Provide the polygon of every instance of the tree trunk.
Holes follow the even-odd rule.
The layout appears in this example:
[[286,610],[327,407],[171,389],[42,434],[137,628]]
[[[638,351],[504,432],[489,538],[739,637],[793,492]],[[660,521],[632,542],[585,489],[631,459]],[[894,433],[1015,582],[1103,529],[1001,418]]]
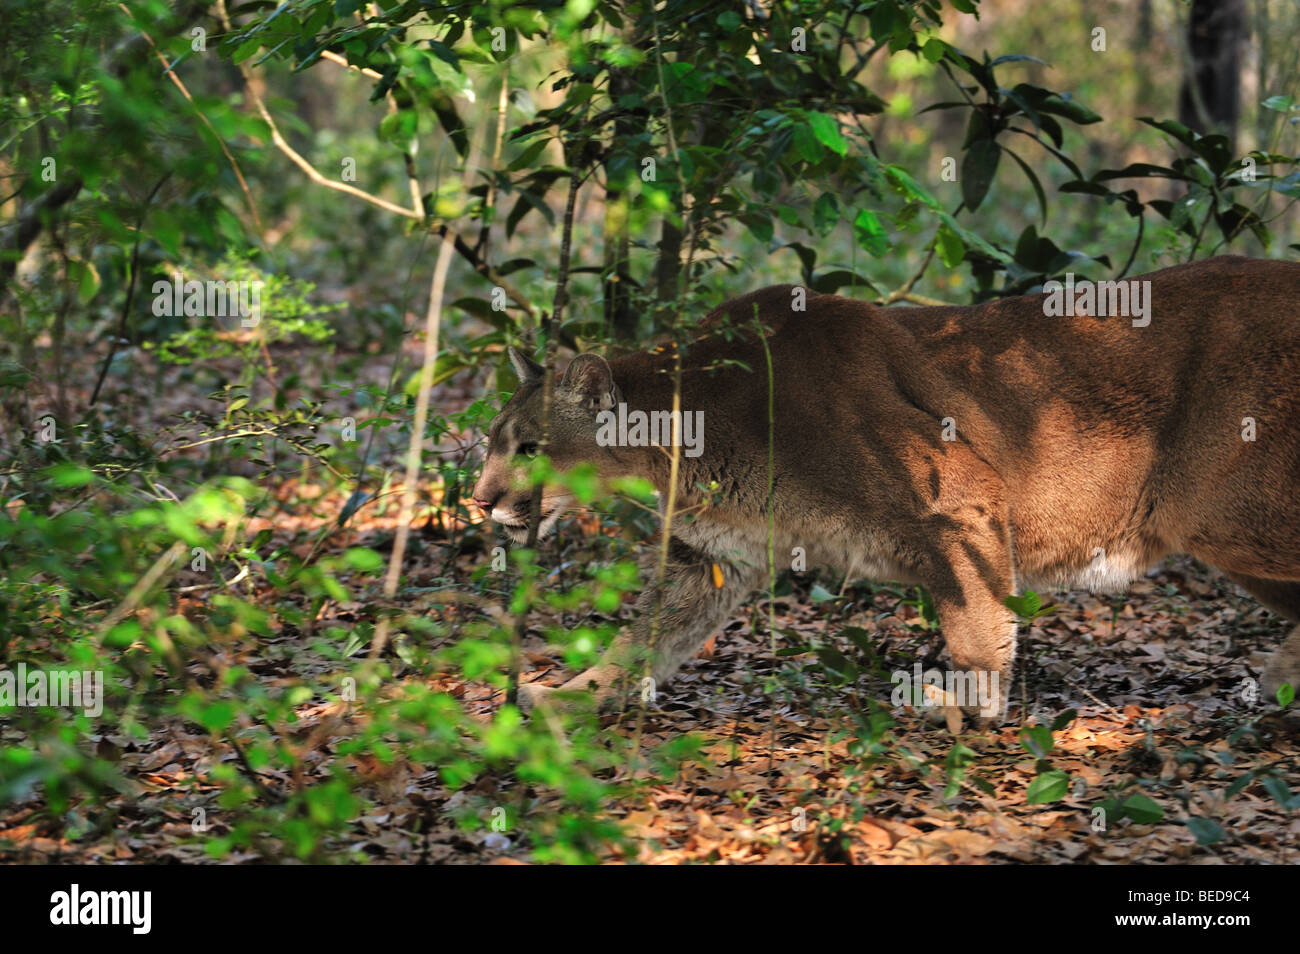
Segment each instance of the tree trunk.
[[683,233],[672,216],[664,215],[655,274],[656,292],[656,330],[672,327],[675,320],[675,307],[678,299]]
[[[613,187],[607,163],[606,181],[612,184],[606,195],[604,223],[604,254],[603,271],[604,293],[604,316],[607,334],[621,341],[633,341],[636,337],[638,321],[631,307],[631,278],[628,262],[630,248],[628,215],[629,203],[623,191]],[[612,69],[610,75],[610,99],[617,104],[623,94],[632,91],[632,82],[623,69]],[[635,130],[630,115],[621,114],[614,120],[612,156],[620,143],[629,141]]]
[[1187,68],[1180,93],[1179,116],[1184,125],[1203,134],[1222,133],[1228,137],[1231,148],[1235,148],[1235,138],[1240,109],[1239,58],[1245,29],[1244,0],[1192,0],[1188,25],[1187,40],[1188,51]]

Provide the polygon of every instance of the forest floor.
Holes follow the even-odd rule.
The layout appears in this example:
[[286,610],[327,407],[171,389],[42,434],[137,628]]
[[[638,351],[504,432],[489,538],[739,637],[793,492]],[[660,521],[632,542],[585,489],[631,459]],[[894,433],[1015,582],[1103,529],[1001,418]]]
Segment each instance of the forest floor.
[[[1081,593],[1055,594],[1056,609],[1023,628],[1009,720],[998,730],[953,734],[914,710],[900,710],[873,751],[846,727],[865,699],[888,699],[892,686],[877,675],[863,674],[845,687],[797,677],[805,657],[772,655],[764,604],[734,617],[643,713],[606,716],[605,724],[627,737],[639,730],[643,750],[693,733],[702,743],[671,780],[610,768],[608,777],[630,783],[607,810],[628,836],[627,848],[608,848],[607,860],[652,863],[1296,863],[1300,818],[1287,803],[1300,783],[1300,736],[1292,717],[1274,713],[1251,690],[1286,627],[1228,581],[1189,560],[1170,560],[1115,599]],[[0,811],[0,862],[210,862],[192,828],[195,808],[214,804],[209,769],[237,756],[198,727],[178,718],[141,741],[108,732],[97,740],[97,754],[114,762],[131,784],[74,837],[32,797]],[[563,809],[508,775],[487,773],[469,788],[451,792],[429,766],[356,756],[352,763],[369,808],[336,848],[342,856],[382,863],[506,863],[532,860],[532,845],[513,833],[469,829],[458,821],[472,806],[507,798],[528,813]],[[854,583],[835,598],[802,575],[774,605],[778,628],[810,642],[831,643],[846,626],[867,632],[886,672],[941,665],[942,640],[905,590]],[[451,567],[463,581],[494,543],[490,531],[458,556],[429,528],[414,535],[399,602],[415,610]],[[234,659],[268,687],[337,665],[315,653],[311,636],[286,626]],[[285,487],[286,509],[273,523],[277,541],[301,546],[342,507],[346,488],[312,498],[306,487]],[[307,776],[334,748],[332,728],[350,715],[318,700],[298,706],[295,734]],[[561,652],[540,635],[545,622],[574,623],[537,610],[529,616],[523,680],[557,684],[567,678]],[[488,717],[504,702],[501,690],[443,673],[432,681],[473,714]],[[393,510],[359,521],[330,545],[390,549]],[[1043,764],[1021,740],[1027,719],[1046,725],[1071,708],[1078,714],[1058,731]],[[565,567],[589,558],[591,521],[571,521],[560,539]],[[330,607],[320,626],[374,619],[371,591]],[[1033,805],[1029,787],[1044,770],[1066,773],[1059,799]],[[303,782],[264,769],[259,782],[272,791]],[[778,670],[785,693],[764,693],[759,684]],[[953,752],[964,753],[965,776],[950,781]],[[236,850],[229,862],[265,860]],[[399,679],[431,681],[399,667]]]
[[[946,728],[912,711],[901,711],[889,736],[899,757],[862,771],[848,739],[835,739],[850,698],[822,698],[818,713],[752,691],[753,680],[792,660],[773,658],[765,630],[756,635],[749,615],[728,622],[707,654],[689,663],[645,713],[642,744],[647,748],[691,732],[705,739],[701,754],[670,784],[648,784],[609,809],[638,846],[637,860],[650,863],[1295,863],[1300,823],[1258,780],[1227,798],[1229,786],[1246,773],[1270,767],[1293,788],[1300,779],[1300,735],[1283,716],[1266,716],[1238,739],[1233,733],[1263,710],[1248,701],[1256,672],[1285,627],[1227,584],[1184,564],[1171,566],[1134,585],[1120,603],[1074,592],[1020,636],[1020,672],[1007,725],[993,732],[964,731],[960,740],[974,752],[968,778],[981,777],[989,791],[968,784],[946,799],[943,765],[956,740]],[[211,803],[195,780],[232,753],[215,751],[210,736],[178,720],[143,743],[106,734],[99,743],[137,787],[107,807],[115,824],[71,841],[35,820],[29,803],[0,816],[0,861],[207,861],[191,830],[194,805]],[[485,862],[529,859],[528,849],[506,835],[466,831],[456,822],[457,806],[499,795],[537,799],[510,778],[487,776],[469,791],[449,792],[432,772],[399,761],[358,765],[375,773],[360,790],[371,806],[347,847],[373,862]],[[912,661],[938,662],[942,642],[895,593],[881,590],[848,621],[873,634],[888,665],[911,671]],[[1070,777],[1068,794],[1049,804],[1027,803],[1036,760],[1019,742],[1024,689],[1044,724],[1071,707],[1078,712],[1047,757]],[[240,660],[269,685],[312,664],[305,637],[285,635]],[[826,610],[797,588],[775,606],[781,628],[812,636],[827,631]],[[559,655],[532,627],[525,647],[529,680],[559,683],[565,676]],[[490,715],[504,698],[485,685],[444,678],[439,683],[472,712]],[[334,740],[316,731],[335,713],[327,705],[301,707],[299,731],[327,752]],[[1123,800],[1141,792],[1132,817],[1108,822],[1097,806],[1109,798]],[[1185,822],[1189,815],[1213,821],[1212,843],[1202,846]],[[860,695],[887,699],[890,684],[866,679]],[[630,735],[635,720],[626,715],[606,719]],[[290,779],[262,773],[266,786],[288,786]],[[339,620],[364,612],[359,605],[338,607]]]

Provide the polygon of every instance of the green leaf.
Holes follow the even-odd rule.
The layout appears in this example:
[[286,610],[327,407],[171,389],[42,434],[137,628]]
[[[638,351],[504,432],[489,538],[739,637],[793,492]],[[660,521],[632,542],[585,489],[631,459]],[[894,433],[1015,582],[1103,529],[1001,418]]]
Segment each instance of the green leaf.
[[1186,176],[1170,168],[1146,163],[1133,163],[1120,170],[1103,170],[1092,177],[1092,182],[1100,182],[1118,178],[1155,177],[1162,177],[1174,179],[1186,179]]
[[862,248],[875,257],[881,257],[888,251],[889,241],[884,229],[875,213],[870,210],[864,209],[859,211],[853,222],[854,235],[857,241]]
[[1062,116],[1080,125],[1090,124],[1102,121],[1102,117],[1082,104],[1072,99],[1068,93],[1050,95],[1036,105],[1040,112],[1056,114]]
[[91,470],[72,463],[63,463],[53,467],[49,473],[51,482],[56,488],[65,489],[83,486],[93,481],[96,477]]
[[1281,807],[1289,809],[1292,807],[1292,796],[1289,787],[1283,779],[1273,774],[1266,774],[1261,779],[1261,783],[1264,788]]
[[748,212],[740,215],[741,220],[755,237],[764,244],[770,243],[774,236],[774,227],[771,219],[768,215],[757,212]]
[[936,38],[929,38],[922,47],[922,54],[926,60],[932,63],[936,63],[942,59],[948,45],[941,40]]
[[1286,708],[1292,703],[1295,697],[1295,689],[1293,685],[1289,683],[1283,683],[1278,688],[1276,694],[1277,702],[1281,708]]
[[245,61],[261,48],[261,42],[257,37],[253,37],[239,46],[232,52],[230,57],[232,62],[237,65]]
[[1121,806],[1121,813],[1136,822],[1142,824],[1153,823],[1162,819],[1164,814],[1163,810],[1158,804],[1142,793],[1135,793],[1126,799]]
[[838,155],[843,156],[847,151],[847,144],[840,132],[836,120],[827,114],[812,111],[808,116],[809,125],[818,141],[823,145]]
[[815,603],[819,603],[834,600],[835,596],[819,584],[814,584],[810,591],[809,598]]
[[823,237],[830,232],[839,221],[839,202],[833,193],[825,192],[819,197],[814,205],[813,212],[814,229]]
[[989,68],[994,68],[1005,63],[1016,62],[1031,62],[1045,66],[1050,66],[1047,62],[1039,58],[1033,56],[1022,54],[1008,54],[996,57],[988,63]]
[[122,650],[126,649],[142,636],[142,628],[140,622],[134,619],[128,619],[119,623],[106,632],[103,639],[103,645],[108,648]]
[[1010,149],[1003,150],[1017,163],[1030,181],[1040,208],[1042,221],[1046,224],[1047,212],[1047,201],[1045,192],[1040,181],[1029,165]]
[[900,167],[895,165],[887,165],[883,170],[885,176],[893,188],[910,201],[917,201],[936,211],[942,211],[942,205],[927,191],[917,183],[913,177]]
[[350,567],[364,572],[373,573],[381,570],[385,567],[385,562],[382,556],[369,548],[356,547],[348,549],[344,554],[344,560]]
[[23,388],[31,381],[34,375],[21,365],[9,359],[0,358],[0,388]]
[[965,255],[965,246],[961,238],[950,228],[945,224],[941,224],[936,236],[937,251],[940,259],[946,267],[953,268],[961,263]]
[[990,244],[975,232],[964,227],[950,214],[944,211],[938,211],[937,215],[939,219],[961,237],[968,249],[975,249],[992,259],[999,262],[1008,263],[1012,260],[1010,256]]
[[824,647],[817,648],[816,653],[823,668],[833,681],[840,683],[846,683],[855,677],[857,673],[857,667],[843,654],[832,647]]
[[1057,801],[1064,797],[1068,791],[1069,777],[1064,771],[1057,769],[1050,769],[1041,773],[1031,782],[1026,797],[1026,803],[1031,804],[1042,804]]
[[799,157],[808,162],[813,163],[819,162],[823,157],[823,149],[817,136],[811,125],[795,125],[793,128],[792,145]]
[[379,136],[382,140],[403,149],[408,148],[411,141],[416,135],[418,131],[418,120],[416,112],[410,109],[400,109],[385,116],[380,122],[378,130]]
[[1225,832],[1218,823],[1208,818],[1190,817],[1183,823],[1194,835],[1198,844],[1206,846],[1222,840],[1225,836]]
[[1010,595],[1003,600],[1004,604],[1020,617],[1027,619],[1032,619],[1041,607],[1041,597],[1032,590],[1026,590],[1023,596]]
[[531,143],[506,167],[510,171],[516,171],[532,165],[547,145],[548,139],[542,138]]
[[1275,111],[1284,112],[1296,108],[1296,102],[1291,96],[1275,95],[1263,101],[1261,105],[1265,108]]
[[991,139],[977,139],[969,148],[964,155],[961,168],[961,187],[963,199],[967,209],[972,212],[976,210],[985,198],[993,181],[999,161],[1001,150],[1000,146]]
[[1249,771],[1238,777],[1225,791],[1225,799],[1230,798],[1239,793],[1253,781],[1257,775],[1257,771]]
[[566,485],[580,504],[585,505],[590,503],[596,496],[599,490],[599,477],[595,466],[589,463],[581,463],[573,468],[565,480]]
[[234,721],[235,715],[233,704],[226,702],[217,702],[206,707],[199,713],[198,720],[203,726],[213,732],[221,732]]
[[790,242],[780,248],[789,248],[797,254],[801,262],[801,273],[804,280],[807,284],[811,284],[813,272],[816,262],[817,251],[799,242]]
[[448,307],[462,310],[485,321],[492,322],[495,316],[499,314],[493,311],[490,301],[482,298],[467,297],[458,299],[451,303]]
[[76,285],[79,299],[86,304],[96,296],[101,284],[100,275],[93,263],[74,260],[69,260],[68,265],[69,279]]
[[1024,748],[1038,759],[1043,759],[1052,751],[1055,745],[1051,729],[1042,725],[1035,725],[1024,729],[1020,734],[1020,742]]
[[860,627],[849,626],[841,631],[841,635],[847,638],[870,659],[876,659],[875,641],[871,633]]
[[1057,732],[1066,728],[1074,721],[1077,716],[1077,711],[1071,708],[1064,711],[1057,716],[1053,721],[1050,727],[1052,732]]
[[1190,148],[1194,148],[1199,135],[1184,124],[1171,120],[1160,120],[1147,116],[1138,117],[1138,121],[1147,124],[1164,132]]

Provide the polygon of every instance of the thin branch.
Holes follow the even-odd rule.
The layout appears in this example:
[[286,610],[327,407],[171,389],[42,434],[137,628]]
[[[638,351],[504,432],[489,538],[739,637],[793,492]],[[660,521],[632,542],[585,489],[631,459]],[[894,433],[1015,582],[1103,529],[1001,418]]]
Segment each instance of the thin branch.
[[1218,199],[1218,193],[1212,186],[1209,201],[1206,213],[1187,258],[1188,263],[1193,261],[1204,236],[1208,223],[1214,212]]
[[[258,92],[247,67],[242,62],[238,67],[244,81],[244,85],[259,114],[267,124],[274,144],[315,183],[359,198],[394,214],[420,221],[424,219],[423,211],[415,208],[406,208],[343,182],[330,179],[322,174],[287,142]],[[231,27],[225,0],[219,0],[218,8],[224,28],[229,31]]]
[[[169,68],[168,62],[147,32],[140,30],[141,34],[152,48],[157,58],[163,66],[165,73],[194,109],[198,117],[213,135],[235,174],[245,198],[259,235],[264,234],[264,227],[241,168],[227,146],[224,140],[211,122],[195,103],[192,96],[173,68]],[[130,17],[131,11],[125,4],[119,3],[119,8]]]
[[[413,516],[420,476],[422,452],[438,348],[442,308],[447,276],[456,239],[456,233],[447,230],[443,236],[432,277],[425,326],[425,345],[411,436],[408,445],[403,492],[399,509],[398,523],[383,588],[383,596],[390,602],[395,599]],[[369,659],[374,660],[380,656],[387,642],[391,617],[383,615],[376,626],[369,651]],[[464,166],[463,185],[468,188],[474,165],[474,152]]]
[[186,542],[178,540],[160,556],[150,568],[137,582],[120,605],[107,615],[100,623],[99,636],[104,636],[115,626],[133,612],[140,602],[157,581],[164,575],[187,548]]
[[[411,436],[408,446],[405,475],[405,485],[400,506],[397,527],[383,588],[385,600],[392,601],[396,596],[419,484],[422,449],[438,348],[442,304],[453,247],[453,237],[444,236],[435,265],[426,315],[424,356]],[[376,625],[369,652],[369,659],[377,659],[387,643],[390,618],[384,614]]]
[[267,429],[247,430],[234,433],[221,435],[166,449],[160,453],[164,454],[197,447],[224,440],[231,440],[251,436],[275,436],[275,431]]
[[345,57],[335,52],[326,50],[321,53],[321,57],[351,70],[377,80],[383,79],[383,75],[375,70],[369,68],[356,66],[348,62]]
[[421,221],[424,215],[418,210],[404,207],[345,183],[328,178],[320,173],[285,140],[259,94],[254,89],[247,72],[241,64],[240,69],[245,81],[245,85],[259,113],[270,129],[273,143],[316,184],[354,196],[397,215]]
[[441,236],[445,236],[450,232],[454,237],[454,248],[470,264],[477,273],[502,289],[509,299],[513,301],[529,315],[536,315],[536,310],[531,301],[463,240],[459,234],[452,232],[446,224],[438,226],[437,233]]
[[[542,435],[540,446],[543,453],[549,450],[555,371],[556,331],[560,326],[568,299],[567,285],[569,276],[572,233],[577,194],[582,179],[576,162],[570,162],[571,173],[562,227],[557,283],[551,311],[544,321],[544,343],[542,397]],[[526,611],[518,617],[513,631],[511,671],[508,684],[506,702],[517,705],[518,686],[522,663],[522,644],[527,624]],[[539,482],[533,484],[525,548],[535,550],[540,532],[543,485]]]
[[917,283],[924,274],[934,257],[937,246],[937,236],[931,242],[926,256],[918,270],[901,286],[877,303],[886,306],[900,300],[910,300],[908,297]]
[[[648,652],[643,671],[650,678],[663,610],[663,596],[670,552],[671,534],[677,506],[682,444],[680,432],[683,364],[681,343],[674,334],[674,348],[671,451],[667,492],[665,496],[659,550],[656,561],[655,598],[650,620]],[[680,191],[684,230],[690,240],[685,268],[679,266],[675,316],[681,315],[694,255],[698,229],[694,220],[694,203],[688,204],[689,197],[681,167],[680,155],[674,129],[672,112],[663,70],[663,57],[656,9],[652,3],[651,12],[656,72],[660,96],[663,102],[666,132]],[[635,759],[639,756],[646,711],[646,696],[644,692],[639,694],[640,703],[638,707],[630,758]]]
[[1128,258],[1123,268],[1117,277],[1117,280],[1123,279],[1132,266],[1134,262],[1143,238],[1145,223],[1145,213],[1143,212],[1138,215],[1139,224],[1136,236]]
[[127,289],[119,319],[118,327],[110,340],[109,350],[87,405],[87,412],[95,406],[116,350],[118,342],[125,334],[134,298],[139,266],[139,252],[140,238],[145,218],[154,198],[171,173],[167,171],[157,183],[146,198],[137,220],[135,234],[128,267],[129,271]]
[[908,293],[900,296],[898,300],[905,301],[914,304],[925,306],[948,307],[952,307],[953,303],[913,293]]

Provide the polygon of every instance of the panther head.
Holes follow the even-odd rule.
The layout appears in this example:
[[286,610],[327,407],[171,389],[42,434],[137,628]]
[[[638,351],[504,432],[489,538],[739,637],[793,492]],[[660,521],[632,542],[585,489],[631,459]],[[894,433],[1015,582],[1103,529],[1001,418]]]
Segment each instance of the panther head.
[[[521,385],[494,420],[489,431],[487,452],[481,475],[473,491],[474,504],[500,525],[517,544],[526,542],[531,495],[525,463],[541,451],[544,368],[511,346],[508,354]],[[597,444],[597,413],[615,408],[621,399],[609,365],[603,357],[590,353],[577,355],[553,390],[549,447],[545,448],[555,470],[562,472],[581,462],[609,463],[610,449]],[[574,500],[562,487],[543,487],[540,537],[550,533]]]

